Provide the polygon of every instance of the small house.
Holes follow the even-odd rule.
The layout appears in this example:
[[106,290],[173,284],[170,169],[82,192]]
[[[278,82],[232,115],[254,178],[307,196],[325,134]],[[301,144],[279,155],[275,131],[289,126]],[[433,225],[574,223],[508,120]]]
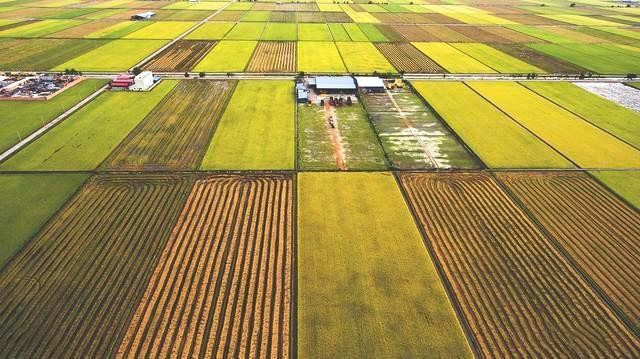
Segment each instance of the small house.
[[367,76],[367,77],[361,76],[363,77],[355,77],[356,82],[359,90],[363,92],[385,92],[385,87],[384,83],[382,79],[378,77]]

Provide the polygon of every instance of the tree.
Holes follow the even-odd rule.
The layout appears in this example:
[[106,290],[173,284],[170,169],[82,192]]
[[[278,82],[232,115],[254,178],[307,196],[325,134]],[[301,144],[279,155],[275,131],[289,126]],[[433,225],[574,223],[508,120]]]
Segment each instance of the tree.
[[185,72],[184,75],[185,78],[189,78],[190,76],[188,72]]
[[133,68],[132,73],[137,76],[138,75],[142,72],[142,68],[141,70],[140,68],[136,66],[136,67]]
[[632,73],[628,74],[626,76],[627,81],[628,80],[632,80],[637,78],[637,75]]
[[206,73],[204,72],[200,72],[199,75],[200,78],[204,78],[206,75]]

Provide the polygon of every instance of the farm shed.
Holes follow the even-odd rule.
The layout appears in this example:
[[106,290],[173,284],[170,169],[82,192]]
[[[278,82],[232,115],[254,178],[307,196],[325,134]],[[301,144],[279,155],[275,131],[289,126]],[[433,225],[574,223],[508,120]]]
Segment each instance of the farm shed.
[[131,17],[132,20],[150,20],[154,15],[155,17],[155,13],[151,11],[149,11],[145,12],[136,14]]
[[319,76],[315,78],[315,86],[318,93],[338,93],[347,94],[356,92],[356,86],[354,81],[352,77],[346,76]]
[[384,92],[385,88],[384,83],[382,79],[378,77],[355,77],[357,84],[358,88],[365,92]]
[[297,102],[300,103],[307,103],[308,101],[308,95],[306,91],[307,90],[297,90]]

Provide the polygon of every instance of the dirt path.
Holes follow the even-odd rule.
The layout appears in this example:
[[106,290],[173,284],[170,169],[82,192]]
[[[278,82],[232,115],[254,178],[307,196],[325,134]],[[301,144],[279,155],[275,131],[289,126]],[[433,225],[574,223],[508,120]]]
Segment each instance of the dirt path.
[[434,168],[439,168],[438,164],[435,158],[433,157],[429,148],[423,139],[419,134],[420,131],[416,129],[413,125],[408,119],[406,115],[399,106],[391,94],[390,90],[385,90],[387,95],[401,117],[403,126],[407,128],[423,150],[429,161]]
[[[324,115],[325,125],[332,142],[333,154],[336,161],[336,164],[339,170],[346,170],[345,159],[345,152],[340,131],[338,125],[338,120],[335,108],[330,105],[328,101],[325,100],[324,109]],[[331,121],[331,117],[334,124],[332,128]]]

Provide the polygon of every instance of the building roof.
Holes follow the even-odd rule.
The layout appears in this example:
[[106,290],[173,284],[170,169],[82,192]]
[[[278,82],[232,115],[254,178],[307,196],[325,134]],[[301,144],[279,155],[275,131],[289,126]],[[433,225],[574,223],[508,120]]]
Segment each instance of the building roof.
[[315,78],[316,82],[316,88],[319,89],[356,89],[356,87],[353,78],[346,76],[319,76]]
[[384,85],[383,80],[378,77],[355,77],[358,87],[363,88],[384,88]]
[[133,16],[142,17],[151,17],[155,15],[155,13],[151,11],[149,11],[145,12],[139,13]]

